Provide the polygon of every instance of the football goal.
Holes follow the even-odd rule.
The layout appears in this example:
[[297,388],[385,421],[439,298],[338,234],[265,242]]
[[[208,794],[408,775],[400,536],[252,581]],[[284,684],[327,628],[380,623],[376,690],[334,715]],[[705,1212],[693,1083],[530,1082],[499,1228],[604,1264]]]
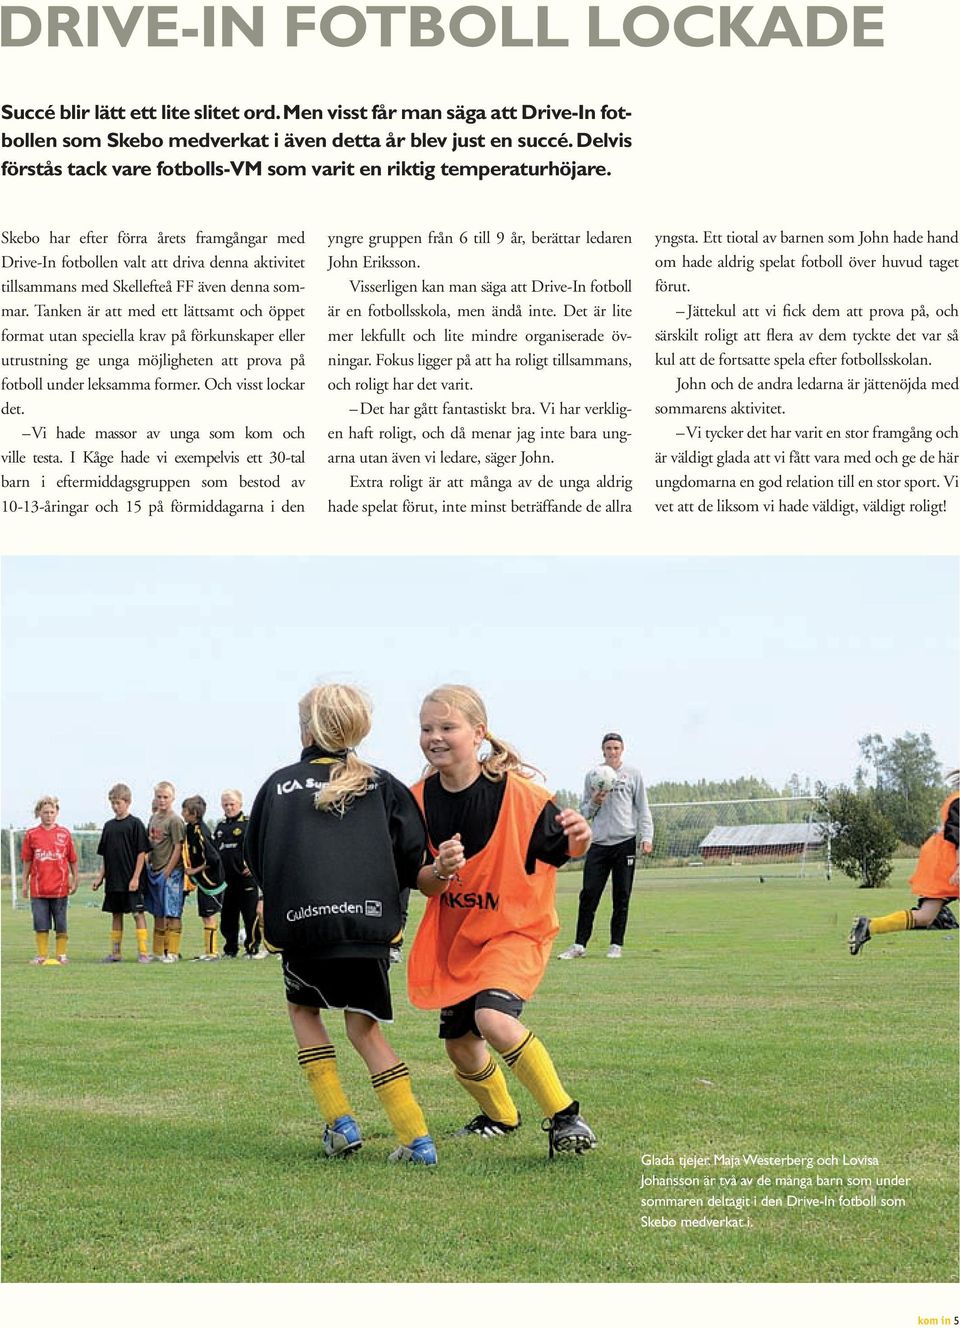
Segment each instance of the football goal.
[[829,836],[826,827],[816,819],[814,799],[808,797],[779,797],[734,800],[650,804],[655,826],[653,854],[642,861],[646,870],[689,868],[701,876],[819,877],[829,880],[831,872]]

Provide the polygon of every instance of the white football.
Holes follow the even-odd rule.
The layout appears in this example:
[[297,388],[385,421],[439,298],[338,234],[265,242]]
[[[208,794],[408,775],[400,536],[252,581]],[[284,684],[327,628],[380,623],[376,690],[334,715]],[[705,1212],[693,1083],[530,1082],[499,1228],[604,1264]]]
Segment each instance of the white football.
[[588,777],[589,786],[593,792],[608,792],[613,788],[618,777],[617,771],[607,764],[601,764],[590,771]]

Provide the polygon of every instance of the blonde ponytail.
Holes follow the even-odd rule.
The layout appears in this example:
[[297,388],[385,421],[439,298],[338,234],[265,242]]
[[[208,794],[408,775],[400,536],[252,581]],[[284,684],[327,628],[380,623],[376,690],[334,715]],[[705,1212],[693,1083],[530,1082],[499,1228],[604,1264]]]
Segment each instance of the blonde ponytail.
[[358,690],[343,684],[326,684],[313,688],[299,702],[300,728],[326,751],[336,758],[329,779],[316,794],[315,805],[318,810],[334,812],[342,816],[355,799],[365,794],[374,775],[374,768],[359,758],[354,749],[370,732],[372,708],[367,698]]

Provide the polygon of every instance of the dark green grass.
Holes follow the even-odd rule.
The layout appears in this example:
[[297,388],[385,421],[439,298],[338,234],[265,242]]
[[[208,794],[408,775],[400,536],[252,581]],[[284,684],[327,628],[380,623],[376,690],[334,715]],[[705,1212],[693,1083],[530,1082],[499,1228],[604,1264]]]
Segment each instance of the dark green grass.
[[[316,1110],[296,1064],[277,961],[140,967],[129,960],[111,968],[96,964],[107,947],[108,921],[83,890],[71,908],[71,965],[62,969],[33,969],[30,912],[4,909],[4,1276],[6,1281],[561,1281],[949,1281],[956,1275],[957,932],[878,937],[854,960],[843,943],[854,912],[887,912],[907,902],[904,865],[893,889],[860,893],[847,881],[704,880],[639,873],[626,955],[619,963],[605,960],[606,900],[587,959],[552,965],[525,1018],[549,1046],[564,1081],[601,1137],[596,1153],[549,1162],[537,1106],[516,1086],[525,1125],[515,1136],[496,1141],[448,1138],[475,1110],[447,1067],[432,1014],[414,1012],[404,999],[404,968],[393,970],[397,1020],[389,1034],[408,1064],[442,1157],[435,1172],[385,1165],[394,1142],[359,1060],[346,1045],[339,1016],[331,1016],[343,1077],[367,1140],[358,1156],[330,1163],[321,1157]],[[879,1166],[713,1165],[713,1154],[876,1155]],[[868,1179],[867,1190],[719,1186],[719,1178],[813,1176]],[[782,1208],[652,1208],[646,1198],[719,1195],[758,1199],[764,1192],[784,1198]],[[904,1208],[787,1208],[787,1197],[902,1196]],[[571,940],[579,877],[560,875],[561,949]],[[645,1185],[651,1176],[714,1177],[716,1185],[675,1191]],[[680,1229],[682,1217],[748,1218],[745,1228]],[[199,922],[189,915],[185,953],[199,947]],[[894,1190],[877,1189],[876,1178],[898,1175],[910,1183]],[[710,1166],[684,1169],[680,1155],[709,1155]],[[643,1217],[677,1220],[674,1229],[645,1227]],[[676,1163],[644,1163],[649,1152]]]

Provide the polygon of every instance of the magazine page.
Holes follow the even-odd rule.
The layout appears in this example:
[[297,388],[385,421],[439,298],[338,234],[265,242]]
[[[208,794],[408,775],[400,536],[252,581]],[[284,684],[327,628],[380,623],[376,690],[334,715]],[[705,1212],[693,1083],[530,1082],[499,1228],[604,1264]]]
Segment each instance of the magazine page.
[[[955,799],[960,482],[960,255],[954,70],[960,15],[946,0],[860,5],[205,5],[0,6],[0,468],[3,688],[6,1293],[16,1313],[47,1304],[119,1311],[139,1282],[178,1286],[137,1313],[299,1313],[319,1291],[339,1310],[427,1317],[601,1312],[741,1323],[957,1323]],[[262,838],[294,804],[346,840],[368,807],[353,791],[326,817],[321,785],[356,758],[422,824],[402,786],[465,787],[483,767],[500,801],[483,836],[425,805],[427,874],[404,877],[391,810],[396,881],[415,887],[399,928],[365,895],[370,940],[344,901],[337,945],[360,946],[393,997],[295,974],[286,929],[332,915],[311,867],[296,907],[274,903],[289,866]],[[457,927],[525,937],[532,959],[479,964],[474,991],[434,980]],[[329,683],[359,690],[367,727],[323,744]],[[501,893],[544,879],[550,898],[536,927]],[[117,895],[114,854],[143,831],[146,857]],[[516,863],[482,874],[508,817],[517,834]],[[554,801],[541,839],[522,827],[544,785]],[[436,1016],[481,992],[461,1028]]]

